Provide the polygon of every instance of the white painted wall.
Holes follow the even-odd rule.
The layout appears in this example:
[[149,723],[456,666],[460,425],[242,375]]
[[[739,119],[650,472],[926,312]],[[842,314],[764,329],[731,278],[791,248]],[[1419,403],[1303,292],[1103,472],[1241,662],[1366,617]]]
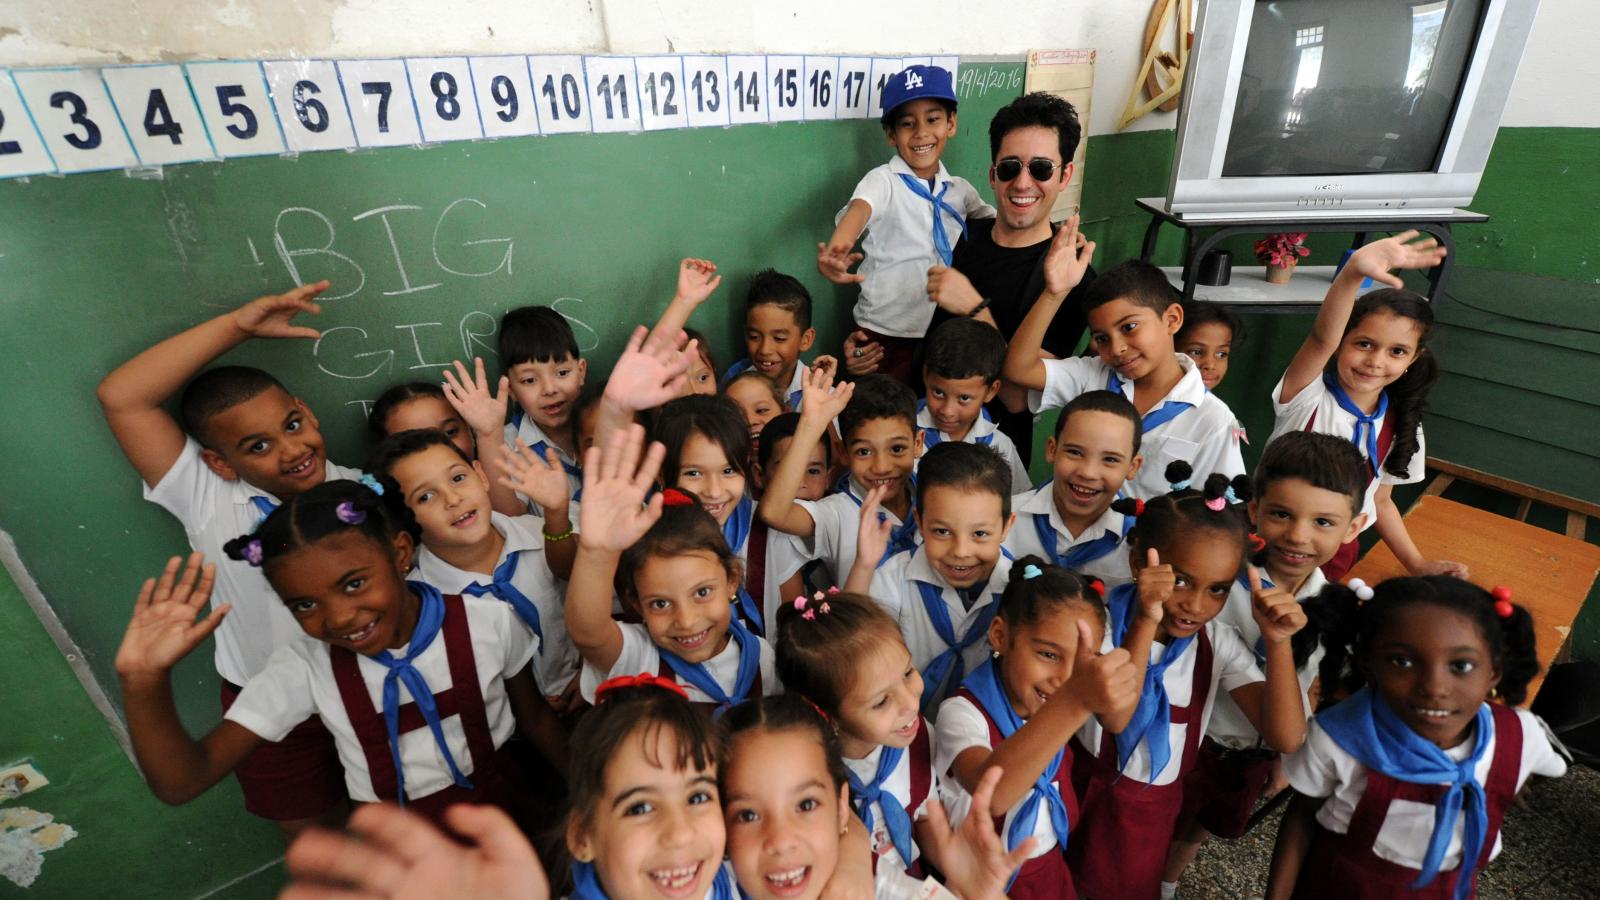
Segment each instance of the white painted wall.
[[[0,67],[306,56],[333,57],[554,52],[639,53],[704,52],[772,52],[944,54],[1020,57],[1029,49],[1094,48],[1099,51],[1090,133],[1112,132],[1132,87],[1148,5],[1144,0],[1021,0],[999,5],[960,0],[924,0],[914,3],[857,0],[573,0],[109,0],[0,0]],[[1592,0],[1543,0],[1530,47],[1513,92],[1505,125],[1600,126],[1600,107],[1589,91],[1600,79],[1600,53],[1593,53]],[[1131,127],[1135,130],[1175,127],[1175,115],[1154,112]]]

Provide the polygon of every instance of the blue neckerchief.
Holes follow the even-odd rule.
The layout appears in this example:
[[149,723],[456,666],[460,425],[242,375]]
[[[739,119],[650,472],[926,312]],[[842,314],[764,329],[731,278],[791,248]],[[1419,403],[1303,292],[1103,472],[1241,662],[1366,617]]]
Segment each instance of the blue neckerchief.
[[460,771],[445,737],[433,692],[413,662],[426,651],[440,631],[445,614],[445,606],[441,593],[433,586],[422,582],[408,581],[406,586],[420,598],[420,609],[406,656],[398,660],[386,649],[368,658],[387,668],[382,687],[382,703],[389,744],[396,775],[398,801],[403,807],[406,795],[402,759],[398,742],[399,686],[403,682],[432,733],[456,785],[469,789],[473,786]]
[[[924,450],[930,449],[945,440],[942,432],[935,426],[924,427],[919,424],[919,428],[923,431]],[[973,438],[971,442],[983,446],[992,446],[994,439],[995,431]],[[988,423],[994,421],[986,409],[980,408],[980,418]],[[927,399],[918,402],[917,411],[919,419],[927,407]]]
[[[572,900],[609,900],[609,896],[600,885],[593,863],[573,861],[571,865],[574,888],[571,896]],[[719,865],[712,887],[711,900],[734,900],[738,895],[726,866]]]
[[[916,537],[917,533],[915,519],[913,515],[915,492],[914,487],[911,491],[912,504],[905,519],[891,530],[887,545],[876,566],[881,567],[889,558],[898,553],[914,550],[917,545]],[[856,494],[851,486],[848,475],[840,482],[842,492],[850,498],[858,508],[863,505],[863,499]],[[880,510],[878,514],[880,522],[887,519],[887,513]]]
[[[1153,783],[1170,761],[1170,705],[1163,678],[1167,669],[1179,659],[1196,639],[1191,636],[1169,643],[1160,662],[1147,665],[1138,705],[1125,729],[1115,736],[1119,771],[1123,769],[1141,742],[1147,742],[1150,758],[1149,783]],[[1133,608],[1137,594],[1136,583],[1128,583],[1112,589],[1106,601],[1112,617],[1114,641],[1120,646],[1125,638],[1131,619],[1137,613]]]
[[[570,476],[582,479],[582,470],[576,465],[560,458],[564,453],[557,447],[558,460],[564,471]],[[543,463],[546,459],[546,452],[551,446],[548,442],[541,440],[529,446],[529,450]]]
[[[1041,802],[1046,805],[1060,851],[1065,852],[1069,835],[1068,811],[1055,780],[1064,758],[1064,746],[1054,756],[1023,798],[1007,831],[1005,846],[1008,851],[1013,849],[1023,840],[1034,833],[1034,827]],[[992,658],[983,662],[962,685],[978,700],[983,710],[994,723],[1002,739],[1008,739],[1024,724],[1003,692],[995,671]]]
[[765,635],[764,619],[760,606],[755,602],[753,597],[744,586],[740,584],[735,601],[738,611],[758,634]]
[[257,527],[279,507],[280,503],[264,496],[257,495],[250,498],[252,504],[258,512]]
[[1038,513],[1032,515],[1035,528],[1046,554],[1060,567],[1075,570],[1107,555],[1121,545],[1135,522],[1135,518],[1125,516],[1120,533],[1109,530],[1094,540],[1072,546],[1064,553],[1057,553],[1057,537],[1048,513]]
[[[940,586],[919,580],[913,582],[918,588],[920,599],[939,638],[947,648],[935,656],[922,670],[925,685],[921,705],[925,714],[935,709],[948,694],[948,688],[962,684],[966,675],[963,650],[986,637],[989,626],[998,608],[998,596],[985,605],[980,614],[964,635],[957,636]],[[987,584],[973,588],[981,593]]]
[[[1264,666],[1266,658],[1264,636],[1258,636],[1255,643],[1253,650],[1258,665]],[[1236,583],[1245,589],[1250,596],[1253,604],[1253,591],[1249,582],[1247,571],[1242,571],[1236,578]],[[1258,567],[1262,587],[1268,589],[1274,588],[1275,584],[1269,579],[1265,570]]]
[[884,786],[899,764],[906,751],[902,748],[883,746],[877,768],[871,782],[863,784],[856,774],[847,768],[846,773],[856,810],[868,834],[873,833],[874,817],[871,809],[872,803],[878,803],[883,812],[886,828],[903,864],[909,868],[915,856],[911,819],[902,805]]
[[[1191,403],[1180,401],[1167,401],[1159,407],[1143,415],[1142,420],[1142,432],[1146,435],[1193,407]],[[1123,394],[1123,383],[1113,370],[1108,373],[1107,390],[1120,394]]]
[[1411,729],[1367,686],[1315,718],[1332,740],[1367,768],[1406,783],[1448,786],[1436,807],[1434,826],[1418,880],[1412,886],[1419,889],[1434,881],[1453,834],[1456,818],[1465,805],[1462,853],[1454,895],[1460,900],[1472,894],[1474,871],[1487,836],[1488,818],[1484,789],[1475,776],[1476,764],[1481,760],[1495,726],[1487,702],[1478,706],[1472,752],[1459,763]]
[[938,193],[934,194],[931,189],[932,179],[926,185],[919,179],[910,174],[898,173],[902,182],[919,197],[930,202],[932,213],[932,227],[931,231],[934,248],[943,265],[947,266],[951,265],[953,254],[953,246],[945,230],[942,213],[947,212],[955,219],[964,236],[967,232],[964,216],[944,199],[953,182],[947,181],[940,187]]
[[509,604],[517,614],[540,639],[539,653],[543,654],[544,646],[540,615],[534,603],[514,585],[513,581],[522,551],[513,551],[493,570],[491,583],[487,585],[475,582],[462,589],[461,594],[478,597],[488,594]]
[[[755,503],[747,492],[741,498],[722,527],[723,535],[731,550],[738,556],[744,553],[751,532]],[[740,611],[758,632],[765,633],[763,617],[759,608],[745,587],[740,585],[736,602]]]
[[730,637],[738,647],[739,657],[733,693],[729,695],[701,663],[689,663],[665,648],[658,647],[659,654],[676,675],[711,698],[717,705],[719,714],[736,703],[748,699],[760,670],[760,639],[748,631],[736,617],[732,617],[729,626]]
[[1379,473],[1380,462],[1378,443],[1378,435],[1381,423],[1388,410],[1389,399],[1386,391],[1380,392],[1375,410],[1371,413],[1365,413],[1354,403],[1335,377],[1330,373],[1325,372],[1322,377],[1325,387],[1341,409],[1356,418],[1351,440],[1366,456],[1375,476]]

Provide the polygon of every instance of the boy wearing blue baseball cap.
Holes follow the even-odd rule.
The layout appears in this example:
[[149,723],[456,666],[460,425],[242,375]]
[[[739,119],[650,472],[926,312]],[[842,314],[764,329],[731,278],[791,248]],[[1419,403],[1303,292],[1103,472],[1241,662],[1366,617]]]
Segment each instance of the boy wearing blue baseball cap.
[[[862,359],[864,348],[876,344],[883,355],[875,369],[913,385],[916,379],[915,352],[928,329],[935,307],[927,292],[929,268],[950,265],[953,248],[966,229],[967,218],[994,217],[995,209],[982,200],[971,183],[946,171],[940,159],[946,143],[957,132],[956,99],[951,72],[936,66],[913,65],[887,79],[882,93],[882,127],[897,156],[866,174],[837,218],[833,235],[818,249],[818,271],[836,284],[860,284],[860,295],[852,313],[857,327],[849,368],[858,375],[871,370]],[[851,252],[865,230],[861,253]],[[856,274],[847,271],[857,261],[862,262]]]

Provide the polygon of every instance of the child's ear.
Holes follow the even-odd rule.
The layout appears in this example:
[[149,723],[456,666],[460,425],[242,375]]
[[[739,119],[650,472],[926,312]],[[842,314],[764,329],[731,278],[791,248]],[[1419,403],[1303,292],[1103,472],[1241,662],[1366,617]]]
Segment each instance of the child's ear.
[[850,788],[848,782],[840,785],[838,803],[839,811],[838,822],[840,835],[844,835],[848,829],[849,824],[854,815],[850,802]]
[[948,113],[948,124],[947,131],[953,136],[956,132],[958,123],[957,116],[958,114],[956,110],[950,110]]
[[1136,453],[1132,458],[1129,470],[1124,479],[1125,480],[1131,480],[1137,473],[1141,469],[1145,459],[1142,453]]
[[800,334],[800,352],[805,352],[810,350],[814,343],[816,336],[816,332],[815,328],[807,328]]
[[[1341,543],[1347,543],[1357,537],[1366,525],[1368,517],[1365,512],[1360,512],[1353,517],[1344,539]],[[1255,520],[1252,513],[1252,521]]]
[[577,363],[577,367],[580,386],[585,382],[587,369],[587,360],[580,358]]
[[568,821],[566,831],[566,841],[568,849],[575,861],[586,863],[593,863],[595,856],[593,849],[593,843],[586,829],[581,826],[576,816],[571,816]]
[[320,425],[318,420],[307,404],[300,398],[296,397],[292,399],[294,404],[302,414],[306,423],[310,425],[313,430],[320,430]]
[[1017,516],[1016,512],[1012,511],[1007,518],[999,536],[999,540],[1003,542],[1006,538],[1016,522]]
[[410,572],[414,560],[415,550],[415,542],[409,531],[401,530],[394,535],[392,546],[393,557],[397,570],[403,575]]
[[211,471],[226,481],[239,481],[240,477],[236,469],[219,453],[209,448],[202,448],[201,457],[203,461]]
[[1258,514],[1259,508],[1259,500],[1254,498],[1246,503],[1246,510],[1249,522],[1259,531],[1259,518]]
[[471,464],[473,469],[486,488],[490,487],[490,481],[482,464],[479,460],[473,460]]
[[914,459],[919,459],[923,453],[924,447],[924,430],[916,427],[913,431],[914,453]]
[[1002,383],[999,379],[995,379],[988,387],[981,401],[981,405],[985,405],[992,401],[1001,389]]
[[1127,551],[1129,560],[1130,572],[1133,576],[1137,576],[1144,566],[1145,562],[1145,553],[1130,540],[1127,544]]
[[989,644],[993,653],[998,654],[1004,650],[1007,644],[1007,628],[1005,620],[999,616],[995,616],[991,621],[987,634]]
[[1175,336],[1181,329],[1184,321],[1183,309],[1179,303],[1175,302],[1168,305],[1162,314],[1162,319],[1167,329],[1168,333]]

